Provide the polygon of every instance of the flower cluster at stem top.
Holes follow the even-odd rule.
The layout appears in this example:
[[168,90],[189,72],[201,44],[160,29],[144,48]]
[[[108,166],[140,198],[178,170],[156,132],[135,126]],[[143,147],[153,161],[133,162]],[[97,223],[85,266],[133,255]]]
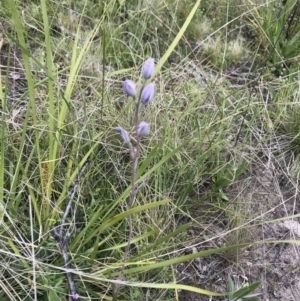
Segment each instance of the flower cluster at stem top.
[[[139,120],[140,110],[150,103],[154,97],[155,91],[155,84],[152,82],[142,87],[139,97],[136,102],[137,108],[137,121]],[[153,58],[149,58],[144,62],[142,70],[142,75],[145,81],[152,77],[154,73],[155,69],[155,63]],[[135,101],[136,99],[137,91],[135,82],[127,78],[123,83],[123,91],[128,97],[132,97]],[[137,126],[137,134],[139,138],[149,135],[150,131],[150,127],[148,123],[142,120]],[[120,126],[116,126],[116,131],[119,132],[124,143],[128,145],[131,150],[132,146],[130,139],[129,133],[125,129]]]

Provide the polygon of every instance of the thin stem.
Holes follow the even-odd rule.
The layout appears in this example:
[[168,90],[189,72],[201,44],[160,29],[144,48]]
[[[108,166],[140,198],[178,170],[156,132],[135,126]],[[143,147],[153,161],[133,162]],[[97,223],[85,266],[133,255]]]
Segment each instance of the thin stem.
[[87,161],[83,166],[78,176],[77,180],[74,185],[73,188],[72,192],[70,196],[70,199],[64,213],[60,227],[60,231],[59,234],[62,238],[63,235],[65,223],[67,217],[71,208],[72,204],[73,201],[77,192],[77,189],[79,185],[80,180],[82,177],[89,163],[89,161]]
[[70,199],[65,210],[61,223],[59,227],[59,232],[54,227],[51,231],[52,235],[57,242],[61,251],[64,262],[64,267],[68,270],[66,274],[68,282],[70,294],[73,301],[79,300],[79,296],[76,292],[75,281],[74,283],[73,275],[71,271],[71,264],[69,258],[67,246],[67,242],[70,236],[70,234],[65,231],[65,226],[67,217],[71,209],[73,201],[75,198],[80,181],[89,164],[89,159],[82,167],[80,173],[79,171],[78,177],[73,187],[72,191],[70,195]]
[[[145,85],[143,85],[140,92],[139,97],[136,103],[135,114],[135,132],[136,144],[133,148],[132,153],[132,163],[131,186],[132,184],[131,190],[131,194],[130,201],[127,208],[129,211],[133,206],[139,189],[135,187],[137,166],[138,166],[138,162],[140,147],[140,138],[138,133],[138,129],[140,117],[141,95]],[[125,265],[128,255],[130,251],[130,247],[133,234],[132,218],[130,215],[129,218],[128,224],[129,228],[128,240],[124,255],[122,268],[120,273],[119,280],[123,280],[124,276]],[[119,287],[118,283],[114,289],[113,296],[113,301],[115,301],[117,297],[117,294]]]

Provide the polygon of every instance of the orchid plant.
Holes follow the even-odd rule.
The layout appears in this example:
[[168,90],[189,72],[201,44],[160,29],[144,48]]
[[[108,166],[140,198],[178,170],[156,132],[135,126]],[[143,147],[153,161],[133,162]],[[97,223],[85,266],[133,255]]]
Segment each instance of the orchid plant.
[[[122,139],[127,146],[129,148],[132,160],[131,187],[131,194],[130,201],[128,205],[128,209],[131,209],[134,204],[137,194],[140,188],[136,188],[135,182],[136,180],[136,172],[137,170],[141,138],[142,138],[150,134],[150,127],[148,123],[144,121],[140,121],[141,113],[146,106],[151,102],[154,97],[155,91],[155,84],[152,82],[146,85],[147,80],[151,78],[154,73],[155,67],[155,62],[153,58],[149,58],[144,62],[142,70],[142,75],[144,82],[137,97],[137,93],[136,84],[132,80],[128,79],[123,82],[123,90],[127,97],[132,97],[134,101],[135,107],[135,120],[134,125],[135,129],[134,133],[135,139],[134,143],[133,143],[129,133],[125,129],[120,126],[116,126],[116,130],[120,135]],[[130,246],[132,238],[132,219],[129,215],[129,233],[127,245],[124,255],[124,264],[130,251]],[[123,265],[122,270],[121,276],[119,277],[122,281],[125,265]],[[115,293],[118,291],[118,287],[115,288]]]
[[140,118],[142,110],[151,102],[154,97],[155,91],[155,84],[151,82],[147,85],[145,85],[146,81],[153,75],[155,68],[155,63],[153,58],[149,58],[144,63],[142,71],[142,75],[144,80],[144,84],[142,85],[138,98],[137,93],[136,85],[133,81],[128,79],[123,82],[123,90],[127,97],[132,97],[134,101],[135,105],[135,143],[133,144],[130,137],[129,133],[125,129],[120,126],[116,126],[116,131],[120,133],[121,137],[124,142],[128,147],[130,151],[132,159],[132,187],[131,200],[129,206],[130,208],[133,205],[137,192],[134,193],[135,179],[136,172],[139,154],[140,145],[140,141],[142,137],[149,135],[150,131],[150,127],[148,123],[144,121],[140,122]]

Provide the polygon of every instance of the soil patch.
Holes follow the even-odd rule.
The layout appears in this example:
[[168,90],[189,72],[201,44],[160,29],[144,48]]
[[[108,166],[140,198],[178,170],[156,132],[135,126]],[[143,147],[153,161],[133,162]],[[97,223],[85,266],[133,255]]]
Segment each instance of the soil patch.
[[[209,247],[226,246],[229,236],[237,237],[236,242],[245,242],[243,238],[266,242],[237,251],[232,251],[232,254],[214,255],[196,260],[188,265],[183,264],[178,266],[178,278],[182,283],[209,290],[225,293],[228,276],[232,278],[237,289],[255,282],[261,282],[260,287],[252,294],[264,301],[296,301],[300,300],[300,280],[299,249],[297,245],[288,243],[268,243],[269,240],[279,240],[300,239],[300,218],[269,222],[278,219],[291,216],[300,212],[299,194],[296,187],[292,184],[281,180],[286,173],[269,167],[267,164],[253,167],[242,181],[228,188],[226,192],[237,202],[245,215],[250,216],[252,221],[243,221],[247,226],[245,231],[238,239],[236,230],[228,234],[231,228],[226,225],[210,226],[210,233],[215,233],[215,237],[207,242],[199,244],[197,251]],[[205,296],[185,291],[181,291],[179,301],[225,300],[224,298]]]

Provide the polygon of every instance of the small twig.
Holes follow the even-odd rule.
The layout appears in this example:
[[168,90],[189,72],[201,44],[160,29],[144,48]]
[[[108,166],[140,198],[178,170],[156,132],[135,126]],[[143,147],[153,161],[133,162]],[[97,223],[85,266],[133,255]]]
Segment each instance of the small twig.
[[[71,268],[67,247],[67,241],[71,234],[65,231],[65,223],[68,215],[71,209],[73,201],[75,198],[80,181],[87,168],[90,161],[88,160],[82,167],[79,173],[70,195],[70,199],[65,210],[61,223],[59,227],[59,232],[53,227],[51,231],[53,237],[57,242],[61,251],[64,262],[64,267],[68,270],[72,269]],[[73,301],[80,299],[78,294],[77,294],[72,272],[68,271],[66,272],[69,288],[70,294]]]

